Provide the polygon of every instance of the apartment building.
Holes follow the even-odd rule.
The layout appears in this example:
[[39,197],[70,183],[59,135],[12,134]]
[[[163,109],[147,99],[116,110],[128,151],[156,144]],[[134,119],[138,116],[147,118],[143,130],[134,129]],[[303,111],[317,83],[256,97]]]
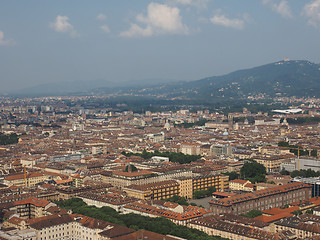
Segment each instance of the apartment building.
[[35,231],[37,240],[63,240],[67,239],[72,240],[100,240],[115,239],[119,237],[125,236],[136,231],[131,229],[118,225],[84,216],[76,214],[71,215],[53,215],[41,218],[36,219],[29,225],[30,229]]
[[113,171],[112,173],[108,172],[102,175],[102,182],[110,184],[117,188],[121,189],[130,185],[141,185],[154,183],[163,181],[167,180],[171,180],[180,177],[190,177],[193,175],[191,169],[185,169],[182,167],[175,167],[171,168],[156,168],[151,170],[153,171],[144,170],[133,172]]
[[139,199],[145,200],[152,199],[157,200],[166,199],[171,197],[175,195],[179,195],[179,186],[180,186],[178,182],[174,180],[167,180],[169,181],[165,181],[154,183],[142,185],[131,185],[122,189],[126,192],[129,197],[133,197]]
[[36,172],[31,172],[33,173],[21,174],[20,174],[8,176],[4,179],[3,183],[7,185],[8,186],[22,186],[33,187],[37,184],[44,181],[46,178],[46,176],[44,174]]
[[300,215],[299,217],[295,216],[282,219],[274,224],[275,224],[275,231],[277,232],[290,230],[291,232],[295,233],[295,236],[300,238],[301,239],[305,239],[310,237],[320,236],[320,218],[319,216],[311,215]]
[[190,177],[179,177],[174,179],[179,183],[179,195],[180,197],[184,197],[188,199],[191,199],[193,196],[193,179]]
[[206,175],[200,175],[192,178],[192,183],[193,191],[206,190],[210,187],[214,187],[219,191],[223,191],[228,188],[229,188],[229,177],[226,175],[220,175],[208,174]]
[[290,184],[276,187],[263,190],[255,191],[251,193],[239,194],[227,198],[210,201],[210,208],[214,214],[227,213],[231,213],[238,214],[245,213],[249,211],[254,209],[259,210],[263,210],[275,207],[282,207],[287,204],[294,202],[311,198],[311,186],[303,183],[292,183]]
[[184,206],[174,203],[156,200],[151,201],[145,201],[133,202],[128,204],[124,206],[124,213],[133,213],[145,216],[154,217],[164,217],[168,219],[177,224],[186,226],[188,222],[211,213],[206,209],[194,206]]
[[249,180],[235,179],[229,182],[229,187],[231,190],[242,191],[252,191],[254,190],[254,186]]
[[201,151],[200,146],[201,148],[201,144],[197,143],[181,143],[180,148],[180,152],[184,153],[182,154],[195,155],[200,155]]
[[[223,191],[229,187],[229,177],[225,175],[218,175],[209,174],[205,175],[201,175],[193,177],[179,177],[172,180],[142,185],[131,185],[122,189],[127,192],[128,196],[134,197],[140,199],[165,199],[175,195],[188,198],[192,198],[195,191],[206,190],[211,187],[215,187],[218,191]],[[164,187],[166,182],[170,182],[170,187]],[[174,182],[174,187],[171,186]]]
[[256,156],[252,158],[259,163],[265,166],[266,168],[267,173],[273,173],[281,171],[280,164],[281,166],[281,163],[287,160],[281,157],[275,156]]
[[30,219],[44,216],[49,214],[46,211],[51,207],[53,207],[57,205],[53,203],[43,199],[41,199],[34,197],[29,197],[31,198],[24,199],[17,201],[14,202],[12,207],[9,208],[10,211],[14,211],[15,212],[22,218],[28,218]]
[[223,238],[237,240],[251,240],[255,239],[264,240],[282,240],[291,239],[284,233],[274,233],[269,231],[268,225],[261,221],[256,220],[239,216],[228,214],[221,214],[219,215],[211,215],[207,217],[199,218],[191,221],[188,225],[190,227],[204,232],[209,235],[219,236]]
[[90,193],[86,192],[79,195],[78,194],[78,198],[80,198],[88,205],[92,205],[100,208],[101,207],[107,206],[112,208],[118,211],[118,212],[122,212],[122,210],[123,206],[129,203],[136,201],[137,199],[130,197],[120,195],[116,194],[105,194],[103,195],[95,193]]

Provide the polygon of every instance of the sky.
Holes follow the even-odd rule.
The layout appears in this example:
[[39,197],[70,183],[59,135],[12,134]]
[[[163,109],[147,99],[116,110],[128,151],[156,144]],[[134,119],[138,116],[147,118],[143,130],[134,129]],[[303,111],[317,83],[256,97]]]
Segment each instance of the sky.
[[0,92],[12,91],[45,83],[73,81],[91,81],[99,79],[116,82],[135,81],[143,79],[184,80],[196,80],[207,77],[225,74],[237,70],[254,67],[288,58],[294,60],[307,60],[320,64],[320,0],[171,0],[155,1],[137,0],[57,0],[53,1],[33,0],[0,0]]

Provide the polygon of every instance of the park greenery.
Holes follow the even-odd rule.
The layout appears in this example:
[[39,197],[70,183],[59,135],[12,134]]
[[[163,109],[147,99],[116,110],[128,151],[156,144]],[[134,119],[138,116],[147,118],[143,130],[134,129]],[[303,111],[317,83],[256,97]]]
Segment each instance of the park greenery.
[[320,177],[320,171],[316,171],[309,169],[302,169],[300,170],[295,170],[290,174],[292,178],[299,177],[307,178],[314,177]]
[[309,154],[309,152],[309,150],[305,149],[302,149],[304,148],[297,146],[299,145],[290,145],[288,142],[284,141],[280,141],[278,144],[279,147],[285,147],[290,148],[290,152],[296,154],[294,155],[298,156],[298,148],[299,150],[299,156],[303,156],[307,155],[307,157],[310,153],[310,155],[313,156],[317,156],[317,150],[312,150],[311,149]]
[[195,190],[193,194],[193,198],[196,199],[204,198],[205,197],[212,196],[213,192],[217,191],[216,190],[214,186],[209,187],[207,190]]
[[299,209],[292,212],[292,214],[294,214],[296,216],[301,215],[303,212]]
[[176,162],[182,164],[184,164],[192,162],[197,160],[201,158],[201,156],[199,155],[187,155],[180,152],[179,153],[171,152],[162,152],[156,151],[152,152],[148,152],[145,150],[144,149],[142,153],[128,153],[123,151],[122,154],[128,157],[133,156],[139,156],[145,159],[149,159],[154,156],[168,157],[170,162]]
[[248,160],[248,161],[244,163],[244,164],[240,170],[240,178],[242,179],[249,180],[251,183],[266,182],[266,178],[265,177],[266,173],[266,169],[264,165],[260,164],[257,162],[253,160]]
[[250,218],[254,218],[259,216],[263,214],[262,213],[260,210],[252,210],[244,214],[242,214],[242,216]]
[[282,169],[280,172],[281,175],[290,175],[290,172],[287,170],[283,168]]
[[190,204],[186,201],[188,200],[184,197],[181,197],[177,195],[175,195],[169,198],[163,200],[166,201],[176,203],[180,205],[184,205],[187,206]]
[[232,180],[239,179],[240,175],[235,171],[231,171],[233,172],[225,172],[222,174],[229,176],[229,180],[231,181]]
[[300,124],[315,123],[319,123],[320,121],[320,117],[299,117],[297,118],[288,118],[286,119],[289,124]]
[[17,134],[13,133],[9,134],[11,135],[6,135],[2,133],[0,133],[0,145],[6,145],[11,144],[18,143],[19,138],[18,138]]
[[208,120],[206,119],[202,119],[198,121],[193,123],[189,123],[185,122],[180,124],[174,124],[174,126],[176,126],[186,128],[190,128],[196,126],[204,126],[207,121],[208,123]]
[[124,171],[127,172],[132,171],[130,172],[135,172],[139,170],[134,166],[135,165],[130,164],[128,165],[127,165]]
[[165,218],[160,217],[154,218],[143,216],[136,214],[120,214],[112,208],[106,206],[99,208],[93,206],[89,206],[81,199],[77,198],[73,198],[68,200],[55,202],[61,207],[67,209],[71,209],[73,212],[101,220],[120,225],[128,227],[136,230],[143,229],[165,235],[172,235],[192,240],[220,240],[224,238],[214,236],[210,236],[200,231],[186,227],[186,226],[177,225]]

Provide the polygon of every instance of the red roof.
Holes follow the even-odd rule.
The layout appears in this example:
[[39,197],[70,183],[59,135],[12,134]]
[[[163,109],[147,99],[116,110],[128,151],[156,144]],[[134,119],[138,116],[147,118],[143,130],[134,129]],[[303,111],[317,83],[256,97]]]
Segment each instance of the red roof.
[[115,171],[114,170],[113,175],[118,175],[128,177],[133,177],[147,175],[152,174],[153,172],[145,170],[140,170],[142,171],[130,172]]
[[[24,179],[24,174],[19,174],[17,175],[12,175],[5,178],[5,180],[11,181],[14,180],[20,179]],[[36,177],[45,176],[41,173],[33,172],[34,173],[30,173],[26,174],[26,178],[32,178]]]
[[233,180],[231,180],[230,183],[238,183],[243,185],[247,183],[248,181],[249,180],[235,179]]
[[47,206],[50,202],[46,200],[42,199],[39,199],[35,197],[29,197],[28,199],[24,199],[17,201],[14,202],[15,205],[22,205],[29,204],[39,207],[43,207]]

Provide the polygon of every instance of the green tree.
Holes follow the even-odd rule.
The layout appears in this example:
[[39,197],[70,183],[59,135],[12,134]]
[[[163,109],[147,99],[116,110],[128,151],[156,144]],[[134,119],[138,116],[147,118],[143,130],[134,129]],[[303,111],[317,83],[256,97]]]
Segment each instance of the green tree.
[[125,172],[129,172],[129,170],[130,168],[132,172],[135,172],[139,170],[133,165],[132,164],[128,164],[125,169]]
[[299,210],[296,210],[291,213],[297,216],[302,214],[302,212],[299,208]]
[[82,199],[74,198],[64,201],[58,201],[56,202],[59,206],[67,209],[71,209],[75,213],[81,214],[98,219],[110,222],[116,224],[121,225],[135,229],[144,229],[158,233],[166,235],[171,234],[183,238],[195,240],[221,240],[224,239],[216,236],[209,236],[203,232],[193,229],[191,229],[185,226],[177,225],[165,218],[161,217],[153,218],[135,214],[132,213],[128,214],[120,214],[115,210],[107,206],[100,208],[93,206],[89,206],[85,204]]
[[165,201],[177,203],[180,205],[184,205],[188,206],[190,204],[186,201],[188,200],[184,197],[181,197],[177,195],[175,195],[169,198],[163,200]]
[[226,172],[222,174],[230,176],[229,177],[230,182],[231,180],[238,179],[240,175],[235,171],[231,171],[233,172]]
[[6,135],[2,133],[0,133],[0,145],[6,145],[11,144],[18,143],[19,138],[18,137],[16,133],[13,133],[9,135]]
[[206,197],[211,196],[213,192],[217,191],[216,190],[214,186],[209,187],[207,190],[198,190],[194,191],[193,196],[193,198],[198,199]]
[[280,172],[281,175],[290,175],[290,172],[286,170],[283,168],[282,169]]
[[266,182],[265,176],[266,174],[266,169],[264,165],[258,163],[258,162],[251,160],[249,160],[244,164],[240,170],[240,177],[243,179],[249,180],[253,183],[260,182]]
[[313,209],[308,209],[307,211],[306,209],[306,214],[313,214]]
[[262,211],[258,210],[252,210],[250,211],[245,214],[243,214],[243,216],[251,218],[254,218],[258,216],[262,215]]

